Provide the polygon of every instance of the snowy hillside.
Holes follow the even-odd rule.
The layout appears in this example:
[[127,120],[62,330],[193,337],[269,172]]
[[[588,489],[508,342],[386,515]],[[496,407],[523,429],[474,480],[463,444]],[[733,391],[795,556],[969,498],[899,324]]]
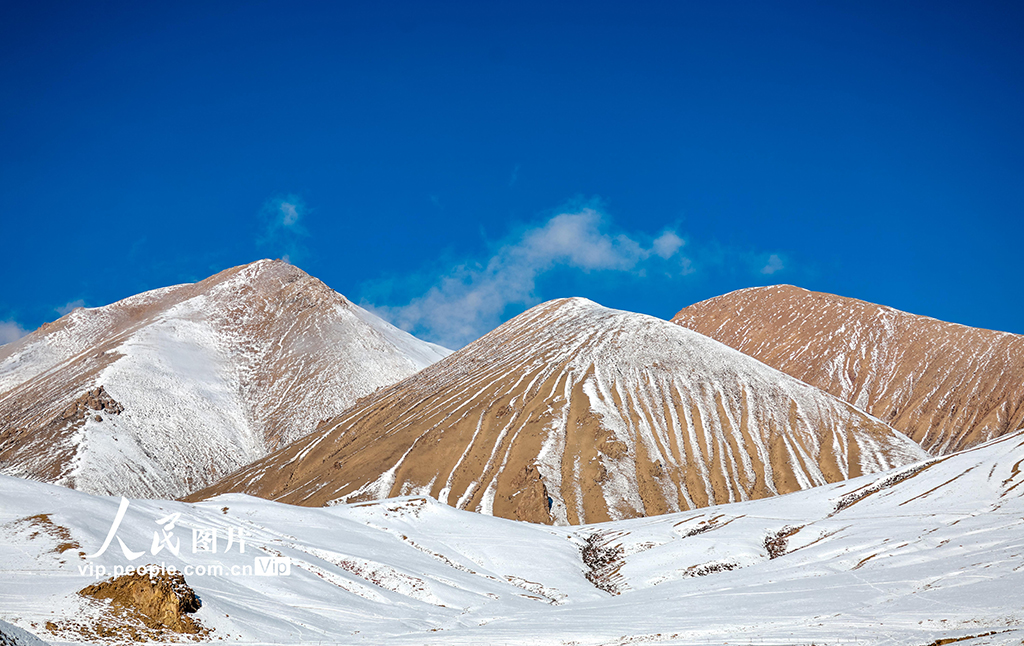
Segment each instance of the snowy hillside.
[[245,468],[191,498],[235,491],[296,504],[323,505],[425,493],[457,508],[534,522],[570,524],[652,515],[774,495],[820,485],[916,461],[926,455],[918,446],[876,419],[835,398],[706,337],[653,317],[605,308],[584,299],[565,299],[541,304],[417,375],[373,395],[296,443]]
[[0,472],[53,482],[95,493],[114,493],[145,497],[179,497],[314,430],[318,421],[335,415],[374,390],[405,378],[449,353],[445,349],[418,340],[361,309],[304,272],[283,262],[266,260],[224,271],[204,281],[147,292],[105,307],[76,310],[13,344],[0,347]]
[[941,455],[972,446],[1024,426],[1024,336],[973,328],[916,315],[854,299],[782,285],[741,290],[694,304],[677,313],[674,322],[716,339],[778,369],[854,404],[908,435],[933,454]]
[[25,630],[12,625],[4,621],[0,621],[0,646],[45,646],[47,644],[31,633]]
[[[110,629],[110,606],[78,596],[74,592],[112,572],[116,566],[144,562],[178,566],[203,601],[194,617],[214,632],[206,638],[228,643],[450,645],[474,644],[624,645],[637,644],[884,644],[918,646],[974,636],[961,644],[1019,644],[1024,639],[1024,432],[958,454],[793,494],[656,517],[563,528],[517,522],[459,511],[422,496],[330,508],[295,507],[233,494],[197,504],[153,500],[132,501],[116,535],[128,548],[145,553],[134,562],[126,561],[116,541],[94,561],[80,556],[100,549],[118,509],[118,500],[0,475],[0,619],[54,640],[104,642],[82,638],[104,620]],[[188,547],[192,529],[245,530],[245,553],[222,543],[218,552],[193,552]],[[179,556],[150,554],[153,532],[177,512],[175,534],[181,540]],[[242,568],[254,565],[254,557],[287,557],[291,571],[285,576],[247,576]],[[89,575],[98,564],[108,569],[106,575]]]

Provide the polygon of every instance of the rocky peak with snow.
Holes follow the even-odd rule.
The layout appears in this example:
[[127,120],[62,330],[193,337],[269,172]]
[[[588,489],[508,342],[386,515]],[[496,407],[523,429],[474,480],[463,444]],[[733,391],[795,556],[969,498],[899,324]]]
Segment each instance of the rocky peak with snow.
[[146,292],[103,307],[77,309],[16,342],[0,347],[0,472],[66,485],[93,493],[172,498],[186,494],[314,430],[318,421],[337,415],[360,398],[408,376],[448,354],[449,350],[416,339],[354,304],[302,270],[281,261],[264,260],[226,270],[198,283],[178,285]]

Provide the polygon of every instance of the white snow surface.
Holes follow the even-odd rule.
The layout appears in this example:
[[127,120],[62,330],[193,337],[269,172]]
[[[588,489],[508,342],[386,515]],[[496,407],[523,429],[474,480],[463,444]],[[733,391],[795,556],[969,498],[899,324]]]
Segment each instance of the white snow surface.
[[186,490],[204,481],[204,473],[226,471],[267,454],[268,446],[257,424],[252,424],[238,371],[233,363],[231,347],[202,314],[207,305],[205,296],[198,296],[172,307],[165,315],[128,338],[117,350],[124,356],[107,367],[97,380],[126,410],[120,415],[103,415],[101,423],[88,416],[84,428],[80,430],[77,454],[70,475],[78,488],[103,493],[131,491],[137,497],[159,497],[168,493],[168,484],[181,482]]
[[[175,533],[181,540],[181,556],[147,554],[133,564],[162,563],[178,567],[223,566],[225,573],[202,576],[185,569],[185,578],[204,601],[195,618],[214,630],[211,639],[244,644],[482,644],[619,645],[639,643],[692,644],[884,644],[918,646],[944,639],[972,637],[963,644],[1019,644],[1024,637],[1024,430],[958,454],[787,495],[655,517],[565,528],[527,524],[454,509],[425,497],[410,497],[326,508],[300,508],[231,493],[199,504],[133,499],[117,535],[133,550],[149,550],[157,518],[180,512]],[[91,553],[100,548],[120,500],[0,475],[0,619],[40,634],[45,621],[85,620],[103,613],[103,606],[74,594],[95,579],[79,572],[90,564],[72,551],[56,554],[57,538],[31,529],[23,518],[45,513]],[[189,532],[194,528],[243,528],[248,534],[245,552],[191,553]],[[252,565],[255,555],[290,558],[290,575],[275,577],[232,575],[229,568]],[[588,541],[609,556],[601,590],[589,581],[580,548]],[[115,542],[94,562],[109,569],[128,563]],[[765,539],[788,532],[787,544],[779,557],[770,559]]]

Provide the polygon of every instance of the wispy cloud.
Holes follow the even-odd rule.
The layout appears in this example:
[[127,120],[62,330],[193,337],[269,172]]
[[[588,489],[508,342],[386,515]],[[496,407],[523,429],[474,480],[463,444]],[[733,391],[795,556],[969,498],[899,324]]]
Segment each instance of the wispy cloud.
[[649,263],[670,264],[679,275],[691,271],[689,261],[680,252],[686,242],[675,231],[665,230],[657,236],[611,232],[611,223],[593,206],[585,206],[555,215],[541,225],[525,229],[494,247],[491,257],[484,262],[458,264],[442,274],[428,290],[405,305],[393,307],[368,306],[401,327],[452,348],[460,347],[500,324],[504,313],[509,305],[531,305],[540,301],[535,293],[537,277],[557,267],[573,268],[585,272],[608,271],[643,275]]
[[652,249],[655,254],[664,259],[670,258],[685,244],[683,239],[677,235],[674,231],[669,230],[664,232],[653,241]]
[[261,233],[257,240],[257,246],[269,251],[286,262],[297,262],[306,256],[305,239],[308,233],[303,223],[308,211],[304,201],[298,195],[290,194],[283,197],[278,196],[267,201],[263,206],[260,217],[263,225]]
[[279,204],[278,209],[281,214],[281,225],[284,227],[292,227],[298,222],[299,216],[298,205],[295,203],[283,201]]
[[66,315],[75,309],[85,306],[84,299],[76,299],[53,309],[62,316]]
[[16,322],[12,320],[0,321],[0,345],[4,345],[15,341],[27,335],[28,331],[23,328]]
[[771,254],[768,258],[767,263],[760,269],[760,273],[766,275],[772,275],[779,271],[783,270],[785,268],[782,260],[778,254]]

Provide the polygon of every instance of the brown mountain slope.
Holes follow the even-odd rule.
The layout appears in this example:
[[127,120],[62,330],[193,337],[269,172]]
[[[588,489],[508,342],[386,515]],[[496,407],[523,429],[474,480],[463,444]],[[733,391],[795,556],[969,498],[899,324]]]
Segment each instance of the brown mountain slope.
[[1024,336],[967,327],[907,313],[863,301],[784,285],[740,290],[683,308],[672,321],[718,340],[803,381],[823,389],[871,413],[912,438],[933,454],[948,454],[1024,427]]
[[313,506],[426,493],[452,506],[514,519],[573,524],[664,513],[788,492],[912,462],[926,455],[917,445],[884,424],[849,405],[708,338],[654,317],[608,309],[583,299],[569,299],[540,304],[468,346],[410,378],[364,399],[311,435],[190,497],[200,499],[227,492],[242,492],[291,503]]
[[75,487],[92,493],[152,497],[175,497],[211,483],[226,474],[312,431],[319,420],[335,415],[377,388],[394,383],[447,354],[446,350],[418,340],[375,317],[299,269],[279,261],[266,260],[226,270],[203,281],[150,291],[104,307],[76,310],[15,343],[0,346],[0,472]]

